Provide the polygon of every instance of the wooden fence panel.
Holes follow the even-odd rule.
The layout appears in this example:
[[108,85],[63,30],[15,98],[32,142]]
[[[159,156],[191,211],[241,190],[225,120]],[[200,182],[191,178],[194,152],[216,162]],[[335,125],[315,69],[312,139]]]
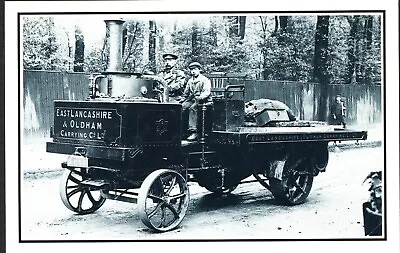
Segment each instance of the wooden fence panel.
[[382,100],[381,102],[382,87],[378,85],[330,85],[328,91],[331,96],[332,100],[338,93],[345,98],[347,110],[347,117],[350,122],[356,122],[359,124],[367,124],[375,122],[381,122],[382,110]]
[[[319,84],[311,83],[286,82],[250,80],[246,80],[246,90],[245,101],[256,99],[265,98],[279,100],[288,105],[299,119],[306,120],[318,120],[319,101],[321,97],[321,90]],[[328,98],[326,102],[328,108],[330,109],[333,102],[336,95],[339,94],[345,98],[347,109],[347,122],[351,124],[368,124],[381,122],[382,112],[382,103],[381,99],[382,89],[381,85],[328,85]],[[330,110],[326,111],[326,121],[330,121]]]
[[52,72],[45,71],[23,71],[23,92],[24,133],[25,137],[48,137],[50,128],[53,123],[53,111],[54,113],[53,101],[58,99],[77,100],[85,99],[88,95],[88,84],[89,80],[87,75],[80,73]]
[[[53,101],[57,99],[72,100],[85,100],[88,96],[88,91],[89,75],[82,73],[52,72],[46,71],[24,71],[23,76],[23,97],[24,131],[25,137],[48,137],[50,128],[53,121]],[[254,99],[266,98],[279,100],[288,105],[299,119],[310,120],[317,120],[319,99],[321,98],[321,90],[319,84],[311,83],[253,80],[246,80],[241,78],[217,77],[211,77],[211,80],[213,88],[223,88],[227,85],[232,84],[245,84],[245,102]],[[326,102],[329,109],[336,94],[340,94],[345,97],[347,108],[348,123],[353,124],[368,124],[381,122],[382,114],[382,87],[379,85],[372,86],[356,85],[328,85],[328,99]],[[329,120],[330,112],[328,111],[326,115],[326,120]]]

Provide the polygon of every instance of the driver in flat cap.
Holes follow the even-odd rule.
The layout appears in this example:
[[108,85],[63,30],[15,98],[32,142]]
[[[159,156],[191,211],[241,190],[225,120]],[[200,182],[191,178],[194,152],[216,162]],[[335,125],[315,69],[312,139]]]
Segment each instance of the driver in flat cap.
[[178,69],[177,70],[176,64],[178,57],[178,56],[172,53],[166,53],[161,57],[163,57],[165,65],[163,71],[158,75],[166,81],[168,85],[169,95],[169,102],[178,102],[180,99],[184,89],[185,80],[185,76],[184,72]]
[[188,125],[188,130],[192,133],[186,140],[192,141],[197,139],[197,119],[198,121],[197,112],[197,108],[198,104],[212,104],[211,83],[209,79],[200,73],[202,67],[200,63],[196,62],[192,62],[189,66],[191,76],[187,83],[184,91],[182,97],[184,98],[181,100],[182,104],[182,109],[183,119],[186,120],[186,115],[189,114]]

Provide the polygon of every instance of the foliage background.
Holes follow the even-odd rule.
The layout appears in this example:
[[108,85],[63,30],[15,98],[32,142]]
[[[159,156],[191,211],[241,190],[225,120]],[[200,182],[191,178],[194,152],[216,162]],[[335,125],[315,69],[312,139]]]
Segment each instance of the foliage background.
[[[162,70],[162,54],[167,51],[176,53],[180,56],[179,67],[185,70],[189,62],[194,60],[203,63],[205,73],[240,73],[249,78],[255,79],[312,82],[321,82],[320,77],[328,78],[322,83],[347,84],[381,84],[381,15],[346,15],[328,16],[324,24],[328,29],[328,33],[322,34],[321,38],[327,37],[327,47],[320,43],[316,38],[322,32],[317,24],[320,16],[308,16],[304,15],[292,16],[257,15],[237,16],[200,16],[184,14],[160,17],[156,15],[150,19],[135,17],[125,19],[123,69],[130,72],[142,72],[146,70],[157,72]],[[79,19],[71,15],[60,16],[23,16],[23,65],[25,70],[45,70],[76,71],[77,55],[81,54],[83,61],[81,71],[89,73],[106,70],[107,54],[106,30],[104,22],[100,19],[93,21],[89,15],[79,15]],[[326,67],[319,70],[315,60],[322,51],[322,60],[326,62]],[[85,44],[83,52],[75,51],[78,40]],[[97,31],[97,41],[92,38]]]

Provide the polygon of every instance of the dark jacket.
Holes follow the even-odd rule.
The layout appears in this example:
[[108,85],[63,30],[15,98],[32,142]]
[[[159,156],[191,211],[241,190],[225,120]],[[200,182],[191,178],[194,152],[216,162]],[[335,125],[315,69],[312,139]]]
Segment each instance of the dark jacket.
[[185,87],[185,76],[184,72],[175,68],[174,68],[170,70],[165,70],[158,75],[165,80],[167,82],[169,91],[169,95],[170,97],[174,97],[182,95],[183,92]]

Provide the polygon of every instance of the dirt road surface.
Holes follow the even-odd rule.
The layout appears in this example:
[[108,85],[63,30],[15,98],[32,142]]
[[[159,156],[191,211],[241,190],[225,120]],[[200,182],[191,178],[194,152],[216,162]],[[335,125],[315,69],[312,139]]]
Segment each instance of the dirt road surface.
[[383,170],[384,156],[383,147],[351,149],[339,152],[331,152],[327,172],[321,174],[316,177],[310,195],[304,204],[290,207],[278,205],[270,192],[257,183],[242,184],[230,195],[217,197],[195,183],[189,183],[191,197],[189,208],[183,221],[177,229],[166,233],[153,233],[140,221],[135,204],[107,200],[105,204],[95,213],[87,215],[75,215],[62,204],[58,190],[59,176],[26,175],[21,185],[21,241],[52,240],[161,240],[191,240],[280,239],[347,239],[364,238],[362,203],[368,199],[368,185],[361,184],[370,171]]

